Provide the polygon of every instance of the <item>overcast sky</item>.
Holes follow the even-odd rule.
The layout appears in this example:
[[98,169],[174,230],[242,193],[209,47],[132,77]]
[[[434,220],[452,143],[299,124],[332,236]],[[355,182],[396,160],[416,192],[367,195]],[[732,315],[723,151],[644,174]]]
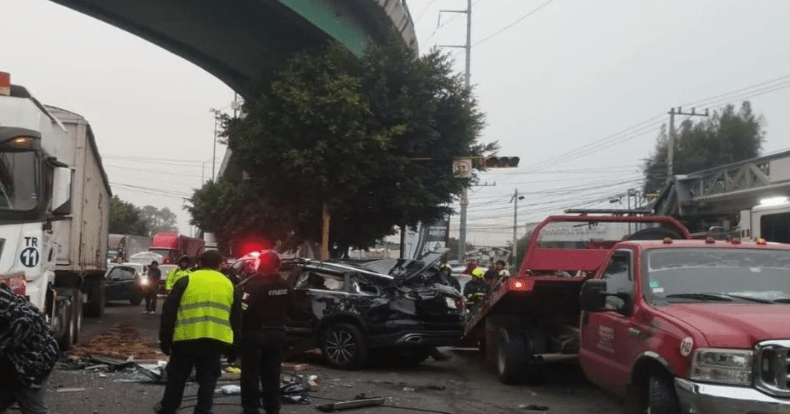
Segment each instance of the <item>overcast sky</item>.
[[[654,147],[655,138],[669,108],[701,101],[697,108],[718,108],[729,100],[739,104],[746,96],[766,120],[764,153],[790,148],[790,78],[715,100],[705,99],[790,75],[790,2],[785,0],[667,0],[661,1],[595,0],[474,0],[472,36],[472,82],[487,120],[483,141],[499,140],[502,155],[521,156],[520,168],[487,172],[480,179],[494,185],[470,190],[470,240],[478,244],[500,244],[510,239],[513,208],[508,202],[515,189],[526,196],[519,207],[519,225],[540,219],[563,208],[609,198],[639,185],[639,165]],[[177,213],[182,231],[189,232],[182,199],[201,183],[201,170],[210,177],[214,120],[208,108],[229,108],[234,92],[206,72],[178,57],[121,30],[44,0],[3,0],[3,9],[14,14],[0,25],[0,70],[11,72],[13,83],[27,86],[41,101],[82,114],[92,124],[115,195],[136,204],[170,208]],[[437,30],[438,11],[465,9],[466,0],[408,0],[423,53],[435,45],[461,45],[465,39],[465,14],[445,13]],[[462,49],[445,49],[455,57],[459,72],[464,68]],[[505,30],[499,31],[540,7],[544,7]],[[217,168],[225,147],[217,146]],[[613,137],[633,125],[639,127]],[[457,232],[457,215],[451,223]]]

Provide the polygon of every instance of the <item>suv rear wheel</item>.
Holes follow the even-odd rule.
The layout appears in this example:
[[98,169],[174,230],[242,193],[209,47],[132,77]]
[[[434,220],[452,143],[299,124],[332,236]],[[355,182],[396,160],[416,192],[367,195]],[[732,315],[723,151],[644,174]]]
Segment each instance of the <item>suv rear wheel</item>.
[[329,326],[323,333],[321,343],[321,347],[324,357],[330,366],[341,369],[350,370],[355,370],[361,368],[367,358],[367,353],[366,342],[363,334],[357,326],[345,323],[336,323]]

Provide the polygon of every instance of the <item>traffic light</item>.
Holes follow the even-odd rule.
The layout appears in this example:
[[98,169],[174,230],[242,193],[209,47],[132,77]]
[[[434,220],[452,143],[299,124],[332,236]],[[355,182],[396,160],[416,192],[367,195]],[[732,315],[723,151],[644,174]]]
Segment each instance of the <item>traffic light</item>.
[[513,168],[517,167],[520,160],[520,157],[487,157],[485,160],[485,168]]

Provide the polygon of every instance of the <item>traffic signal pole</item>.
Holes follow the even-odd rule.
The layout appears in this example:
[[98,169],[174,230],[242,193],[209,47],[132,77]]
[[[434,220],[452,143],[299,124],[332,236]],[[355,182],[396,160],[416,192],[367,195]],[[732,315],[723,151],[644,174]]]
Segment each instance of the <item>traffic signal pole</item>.
[[[468,191],[467,187],[464,187],[460,204],[459,246],[458,251],[458,257],[459,261],[463,262],[464,258],[466,243],[467,221],[467,208],[469,203],[468,196]],[[467,16],[467,28],[465,50],[466,54],[465,69],[465,83],[468,90],[471,86],[470,82],[471,70],[471,22],[472,0],[468,0],[467,8],[466,12]]]

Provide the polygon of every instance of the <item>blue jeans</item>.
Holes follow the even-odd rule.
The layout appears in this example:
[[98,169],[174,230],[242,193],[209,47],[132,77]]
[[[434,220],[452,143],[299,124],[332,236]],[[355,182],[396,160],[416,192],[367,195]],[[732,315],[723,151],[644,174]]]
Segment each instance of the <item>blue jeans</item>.
[[0,413],[6,413],[7,409],[15,403],[17,403],[22,414],[48,414],[49,412],[44,402],[44,396],[46,388],[45,383],[41,387],[36,389],[22,386],[17,386],[0,388]]

